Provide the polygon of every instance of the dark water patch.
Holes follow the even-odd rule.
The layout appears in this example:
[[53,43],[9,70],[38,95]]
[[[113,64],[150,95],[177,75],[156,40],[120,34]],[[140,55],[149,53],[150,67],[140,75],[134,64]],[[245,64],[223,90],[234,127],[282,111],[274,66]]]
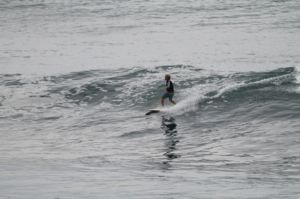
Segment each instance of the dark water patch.
[[44,98],[48,98],[52,97],[48,94],[42,94],[44,95],[40,95],[37,97]]
[[280,87],[271,85],[272,86],[263,87],[265,86],[259,85],[261,86],[256,86],[240,89],[235,90],[231,92],[224,93],[221,98],[215,99],[215,101],[226,100],[230,103],[235,103],[238,101],[247,101],[251,103],[265,102],[270,101],[281,101],[284,103],[285,100],[290,101],[288,100],[297,99],[300,97],[300,94],[294,92],[290,92],[284,89],[286,88],[284,86],[281,90]]
[[[20,1],[18,2],[20,3],[15,3],[7,2],[4,4],[0,4],[0,8],[3,9],[14,9],[12,10],[19,9],[24,9],[41,8],[46,8],[47,6],[48,5],[41,2],[39,3],[28,3],[30,1],[24,1],[26,2]],[[28,4],[24,4],[27,2]]]
[[278,3],[282,3],[289,2],[292,0],[272,0],[272,2]]
[[[204,115],[217,123],[223,124],[230,123],[234,121],[243,121],[260,120],[265,122],[270,121],[282,120],[282,121],[296,118],[300,118],[299,112],[300,108],[298,100],[290,101],[287,97],[282,99],[270,99],[270,95],[263,99],[263,96],[250,98],[252,95],[233,99],[229,102],[215,101],[209,104],[200,105],[199,110],[195,110],[192,115],[199,114]],[[273,95],[274,98],[277,97]]]
[[13,119],[16,119],[21,118],[25,115],[21,113],[17,113],[15,114],[14,114],[6,116],[0,116],[1,121],[2,120]]
[[142,137],[148,134],[149,132],[149,130],[145,130],[141,131],[133,131],[125,133],[124,133],[118,137],[122,138],[126,138],[130,139],[133,138],[137,138]]
[[21,74],[0,74],[0,83],[4,85],[5,86],[21,86],[25,84],[26,84],[23,80],[23,78],[21,78]]
[[189,65],[164,65],[162,66],[158,66],[154,68],[157,70],[162,70],[164,71],[172,69],[186,69],[196,71],[200,71],[204,69],[197,68],[193,66]]
[[4,82],[5,86],[21,86],[27,84],[21,81],[23,80],[17,79],[19,80],[7,80]]
[[18,77],[22,75],[18,73],[14,74],[0,74],[0,78],[5,77]]
[[[64,74],[56,76],[54,76],[44,77],[45,80],[51,81],[55,83],[60,83],[69,80],[80,80],[92,77],[100,76],[101,78],[101,71],[99,70],[88,70],[90,71],[85,71],[73,72],[68,74]],[[106,71],[102,71],[103,74]]]
[[158,71],[149,70],[144,68],[135,67],[135,68],[129,70],[127,69],[125,70],[121,73],[119,73],[111,77],[107,78],[107,80],[116,81],[121,81],[125,80],[127,81],[132,79],[133,78],[137,78],[142,77],[148,74],[148,75],[152,73],[158,73]]
[[2,106],[2,104],[6,99],[6,97],[4,96],[0,96],[0,106]]
[[244,80],[246,84],[247,83],[250,83],[260,81],[266,79],[283,76],[284,75],[289,75],[287,74],[295,75],[296,71],[296,68],[292,67],[288,67],[286,68],[279,68],[271,71],[261,72],[256,72],[238,73],[234,74],[233,77],[239,80]]
[[58,115],[60,116],[44,116],[40,117],[34,121],[54,121],[59,119],[62,118],[62,115]]
[[77,157],[76,162],[78,162],[83,165],[89,167],[98,167],[100,168],[106,165],[111,165],[112,162],[106,157],[104,156],[88,156],[84,157],[78,158]]

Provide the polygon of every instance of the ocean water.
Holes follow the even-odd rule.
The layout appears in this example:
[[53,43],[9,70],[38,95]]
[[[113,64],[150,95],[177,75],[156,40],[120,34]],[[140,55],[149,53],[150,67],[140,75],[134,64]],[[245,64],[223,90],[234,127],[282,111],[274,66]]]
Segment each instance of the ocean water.
[[[300,47],[300,2],[296,0],[242,0],[166,1],[128,0],[78,1],[36,0],[0,0],[0,198],[7,199],[47,198],[52,199],[90,198],[117,199],[121,198],[136,199],[179,199],[183,198],[220,199],[248,199],[252,198],[281,199],[300,199]],[[163,109],[159,104],[160,97],[164,91],[164,74],[171,74],[175,87],[175,106],[168,103]],[[147,110],[160,107],[163,112],[146,116]]]

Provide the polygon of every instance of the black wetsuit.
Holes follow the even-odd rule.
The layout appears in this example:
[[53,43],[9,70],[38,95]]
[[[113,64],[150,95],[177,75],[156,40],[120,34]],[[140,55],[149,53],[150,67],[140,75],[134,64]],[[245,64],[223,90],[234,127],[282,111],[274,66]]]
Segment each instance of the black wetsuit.
[[162,99],[168,98],[171,102],[174,95],[174,87],[172,81],[166,81],[166,92],[163,94]]
[[169,93],[174,93],[174,88],[173,84],[171,80],[167,81],[166,82],[166,91]]

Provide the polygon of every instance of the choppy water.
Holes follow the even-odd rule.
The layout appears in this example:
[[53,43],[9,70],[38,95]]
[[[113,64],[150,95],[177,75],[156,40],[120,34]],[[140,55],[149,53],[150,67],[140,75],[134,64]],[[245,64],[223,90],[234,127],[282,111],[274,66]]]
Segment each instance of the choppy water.
[[41,73],[46,74],[59,72],[64,73],[71,71],[139,66],[151,67],[155,66],[177,64],[187,64],[203,68],[240,71],[273,69],[281,67],[298,67],[300,61],[299,38],[300,4],[299,0],[242,0],[238,1],[230,0],[207,0],[201,1],[191,0],[187,1],[173,0],[168,1],[154,0],[150,1],[142,0],[103,0],[99,1],[87,0],[64,0],[60,1],[50,0],[14,0],[10,1],[0,0],[0,47],[1,69],[4,73]]
[[[295,0],[285,1],[136,1],[7,1],[1,0],[0,6],[0,198],[164,198],[281,198],[300,198],[300,93],[299,2]],[[175,85],[177,106],[169,105],[163,109],[163,113],[145,116],[147,110],[159,106],[159,99],[163,91],[163,78],[166,73],[171,74]]]

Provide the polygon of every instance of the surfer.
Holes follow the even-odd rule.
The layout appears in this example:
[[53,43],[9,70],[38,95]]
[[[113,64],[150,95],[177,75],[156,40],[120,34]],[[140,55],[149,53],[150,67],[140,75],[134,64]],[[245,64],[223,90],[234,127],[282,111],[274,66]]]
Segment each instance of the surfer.
[[171,76],[168,74],[165,75],[166,87],[166,92],[162,95],[161,100],[161,105],[164,106],[164,99],[168,98],[171,103],[176,104],[176,103],[173,99],[174,93],[174,89],[173,82],[171,80]]

